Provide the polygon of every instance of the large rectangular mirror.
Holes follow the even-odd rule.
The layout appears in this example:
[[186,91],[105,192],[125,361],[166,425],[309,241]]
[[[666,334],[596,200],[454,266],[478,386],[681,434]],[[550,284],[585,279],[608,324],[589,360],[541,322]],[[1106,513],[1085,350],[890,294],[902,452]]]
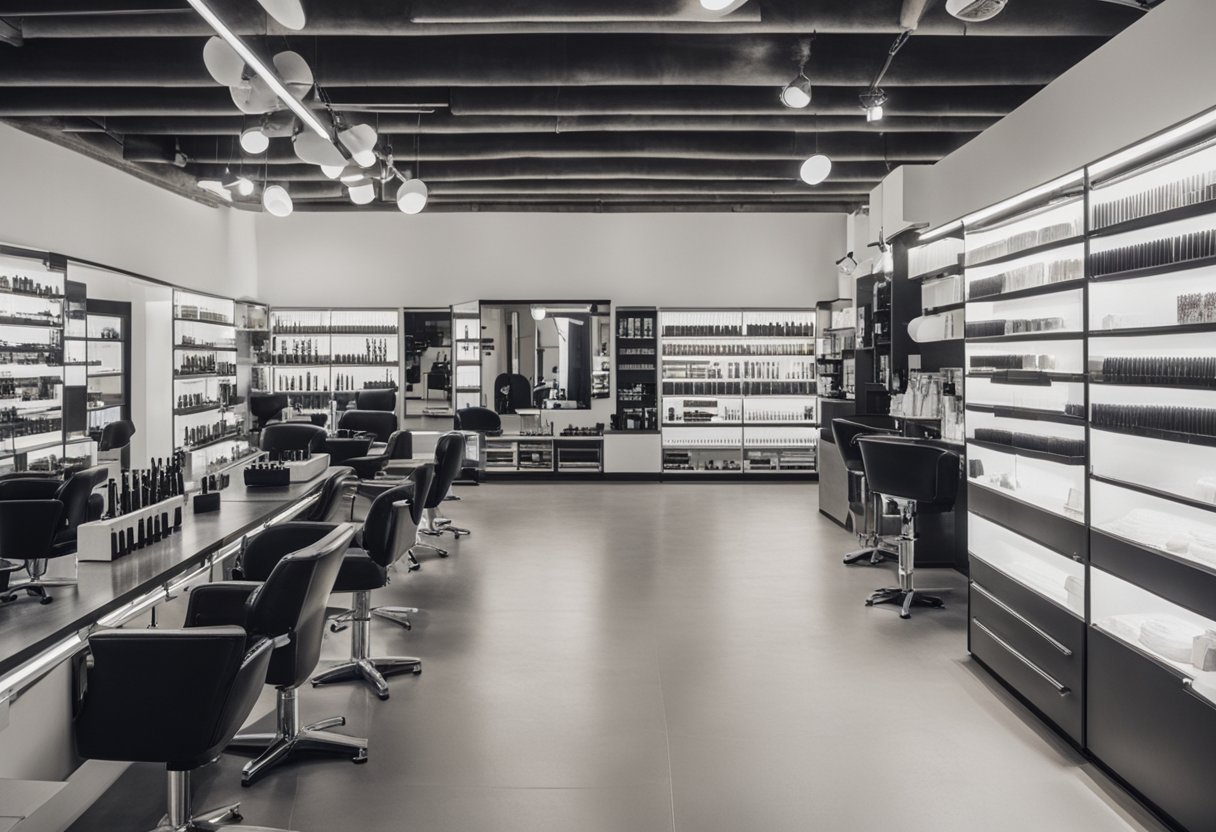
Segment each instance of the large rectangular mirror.
[[482,356],[482,388],[488,405],[501,414],[510,414],[522,409],[538,408],[554,410],[591,409],[595,399],[608,399],[611,391],[610,324],[610,304],[606,302],[550,301],[517,301],[513,302],[482,302],[481,321],[484,340]]

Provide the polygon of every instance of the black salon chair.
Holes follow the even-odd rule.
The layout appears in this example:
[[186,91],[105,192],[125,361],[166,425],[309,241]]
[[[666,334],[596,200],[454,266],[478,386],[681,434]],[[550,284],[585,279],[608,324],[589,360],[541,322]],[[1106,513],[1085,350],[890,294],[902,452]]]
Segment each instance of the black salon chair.
[[276,721],[274,731],[242,733],[233,738],[228,747],[262,749],[261,755],[244,766],[241,784],[247,786],[295,753],[308,751],[349,756],[358,764],[367,760],[367,741],[327,730],[345,724],[345,717],[335,717],[302,727],[299,712],[298,688],[309,679],[318,663],[327,615],[327,600],[357,527],[350,524],[288,522],[271,526],[248,540],[241,561],[250,574],[266,573],[266,581],[233,581],[204,584],[192,590],[185,620],[189,627],[231,625],[243,626],[251,635],[277,639],[281,645],[274,650],[265,681],[276,688]]
[[[408,482],[383,491],[373,502],[362,530],[359,548],[350,548],[345,557],[334,587],[334,593],[351,592],[354,606],[337,617],[331,627],[336,633],[348,625],[352,628],[350,660],[312,677],[314,686],[362,679],[375,690],[380,699],[389,699],[389,689],[384,677],[404,673],[421,673],[421,659],[409,657],[371,657],[371,592],[387,585],[389,581],[388,570],[402,551],[402,542],[413,539],[414,529],[409,522],[414,514],[409,509],[415,501],[415,482]],[[406,608],[386,608],[380,610],[408,615]]]
[[864,560],[872,564],[882,563],[885,559],[895,557],[897,552],[884,547],[882,535],[883,505],[881,496],[868,488],[858,437],[866,435],[898,435],[895,419],[888,416],[850,416],[852,417],[832,419],[831,428],[833,440],[841,455],[850,479],[849,500],[860,548],[846,554],[843,559],[844,564],[853,564]]
[[354,469],[360,480],[372,480],[385,470],[393,460],[412,459],[412,432],[405,430],[398,430],[390,434],[383,450],[379,453],[346,459],[344,463]]
[[367,389],[356,391],[355,400],[355,409],[369,411],[384,411],[395,414],[396,408],[397,393],[395,389],[387,388],[378,388],[376,389]]
[[282,411],[289,406],[289,398],[286,394],[276,393],[274,394],[251,394],[248,401],[250,413],[253,418],[255,431],[261,431],[270,421],[279,419]]
[[501,373],[495,378],[494,387],[494,393],[495,411],[500,414],[509,413],[515,413],[518,408],[529,408],[531,404],[531,384],[526,377],[517,373]]
[[[461,433],[454,431],[443,434],[437,441],[434,456],[435,476],[425,502],[422,520],[418,530],[420,535],[436,537],[450,531],[457,538],[472,533],[467,529],[454,526],[449,519],[438,515],[437,508],[444,499],[462,468],[465,452],[465,438]],[[441,548],[419,540],[413,549],[422,548],[432,550],[441,557],[446,557],[449,553]]]
[[129,420],[116,420],[105,425],[98,443],[98,452],[115,452],[127,447],[136,431],[134,423]]
[[913,577],[917,534],[916,519],[919,514],[946,512],[952,510],[958,492],[960,459],[958,454],[923,441],[890,436],[864,435],[858,439],[862,454],[866,478],[871,489],[898,505],[901,521],[898,561],[899,587],[876,590],[866,602],[867,606],[886,603],[901,604],[901,618],[909,619],[911,606],[944,607],[942,599],[915,590]]
[[190,773],[212,762],[231,740],[253,708],[264,683],[273,650],[273,640],[252,636],[239,625],[180,629],[117,629],[100,631],[88,637],[91,662],[87,667],[80,707],[74,725],[77,753],[85,759],[165,764],[167,771],[167,814],[158,829],[176,832],[223,829],[233,832],[272,832],[268,828],[229,825],[241,819],[239,803],[196,815],[192,814]]
[[480,433],[487,436],[498,436],[502,434],[502,421],[498,413],[488,408],[475,406],[460,409],[455,412],[454,425],[455,430],[465,430]]
[[[48,587],[69,586],[76,583],[70,579],[58,580],[44,578],[48,560],[71,552],[56,553],[53,540],[60,529],[64,504],[56,499],[36,499],[32,500],[0,500],[0,563],[5,573],[5,589],[0,592],[0,602],[14,601],[23,590],[30,596],[39,597],[42,604],[49,604],[53,599],[47,591]],[[22,562],[29,575],[29,580],[9,583],[9,574],[16,562]]]
[[107,481],[108,466],[102,465],[77,471],[63,481],[38,477],[8,479],[0,482],[0,502],[11,500],[37,500],[50,499],[57,500],[63,504],[60,525],[55,535],[53,548],[55,557],[76,553],[78,527],[83,524],[100,519],[104,511],[104,497],[96,490]]
[[352,467],[344,466],[335,469],[327,476],[316,501],[297,519],[309,522],[344,522],[349,511],[345,504],[348,500],[353,501],[354,495],[352,487],[357,480],[355,471]]
[[392,411],[354,409],[345,411],[341,414],[337,426],[339,431],[346,431],[369,434],[374,436],[376,442],[386,442],[391,434],[399,428],[396,415]]
[[266,426],[261,432],[259,439],[259,449],[268,453],[271,459],[278,459],[284,452],[310,451],[315,454],[325,452],[326,432],[323,428],[303,422],[278,422]]

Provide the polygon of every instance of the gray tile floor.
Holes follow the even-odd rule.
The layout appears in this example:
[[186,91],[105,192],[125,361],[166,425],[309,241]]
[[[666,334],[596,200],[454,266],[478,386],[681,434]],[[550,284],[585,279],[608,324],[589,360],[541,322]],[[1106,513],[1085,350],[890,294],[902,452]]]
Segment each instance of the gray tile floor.
[[[815,487],[795,484],[511,484],[460,489],[464,499],[447,513],[475,531],[445,560],[427,558],[420,573],[400,574],[375,600],[423,607],[411,633],[377,621],[373,638],[377,654],[420,655],[424,673],[392,680],[393,698],[382,703],[355,685],[301,692],[305,720],[345,713],[349,731],[372,738],[368,765],[323,758],[282,768],[251,789],[241,789],[237,772],[245,758],[230,755],[195,778],[200,806],[243,799],[247,822],[302,830],[557,832],[779,832],[783,830],[984,832],[1160,830],[1145,813],[999,688],[965,653],[965,581],[953,572],[923,573],[921,584],[947,587],[948,608],[901,621],[893,608],[864,608],[867,591],[894,581],[889,568],[844,567],[838,559],[853,539],[817,512]],[[161,813],[161,773],[154,766],[134,766],[72,830],[150,829]],[[339,659],[348,644],[344,634],[328,636],[326,659]]]

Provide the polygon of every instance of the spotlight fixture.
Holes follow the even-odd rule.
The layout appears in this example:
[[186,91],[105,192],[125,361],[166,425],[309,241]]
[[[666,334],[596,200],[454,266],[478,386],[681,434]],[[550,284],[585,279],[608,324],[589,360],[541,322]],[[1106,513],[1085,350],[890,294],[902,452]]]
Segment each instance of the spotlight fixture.
[[780,96],[781,103],[788,108],[797,109],[806,108],[812,101],[812,85],[810,80],[805,74],[805,70],[800,68],[799,75],[782,89]]
[[286,217],[291,215],[294,206],[291,197],[285,188],[276,184],[265,188],[262,200],[264,208],[275,217]]
[[367,124],[357,124],[338,133],[338,138],[351,154],[353,160],[361,167],[366,168],[375,164],[377,159],[375,149],[378,137],[375,129]]
[[255,188],[254,183],[246,177],[240,175],[234,176],[226,171],[223,187],[230,191],[236,191],[239,195],[247,197],[253,194]]
[[411,215],[420,213],[425,207],[428,197],[428,186],[420,179],[412,178],[404,181],[398,189],[396,200],[399,208],[403,213]]
[[531,305],[530,310],[531,316],[533,320],[539,322],[545,319],[547,315],[547,309],[542,305]]
[[1004,10],[1008,0],[947,0],[946,9],[949,14],[961,20],[972,23],[990,20]]
[[823,182],[831,172],[832,164],[830,159],[825,155],[817,153],[809,158],[800,166],[800,178],[808,185],[817,185]]
[[835,262],[835,264],[840,275],[847,277],[853,274],[859,264],[854,257],[854,253],[851,251]]
[[357,205],[364,205],[369,204],[375,200],[376,193],[374,183],[368,179],[348,187],[348,195],[352,202]]
[[258,0],[259,3],[269,15],[285,28],[296,31],[302,30],[306,23],[306,16],[301,4],[300,0]]
[[260,77],[285,106],[289,109],[311,130],[328,141],[331,137],[328,128],[317,118],[316,114],[307,107],[290,91],[273,71],[220,19],[204,0],[186,0],[189,4],[233,50],[256,75]]
[[887,100],[887,96],[883,90],[878,88],[873,88],[859,95],[860,106],[864,110],[867,123],[872,123],[882,120],[884,116],[884,106]]
[[703,9],[717,15],[724,15],[734,11],[743,5],[748,0],[699,0]]
[[245,152],[255,156],[265,152],[269,146],[269,138],[261,128],[260,126],[254,126],[245,129],[241,134],[240,139],[240,145]]
[[337,179],[342,175],[346,168],[344,165],[327,165],[323,164],[319,166],[322,172],[327,178],[332,180]]

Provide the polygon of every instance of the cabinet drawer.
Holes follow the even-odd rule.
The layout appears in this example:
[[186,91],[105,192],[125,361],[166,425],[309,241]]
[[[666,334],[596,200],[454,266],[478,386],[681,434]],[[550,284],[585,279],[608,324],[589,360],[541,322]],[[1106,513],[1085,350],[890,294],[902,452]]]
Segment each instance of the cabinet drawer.
[[980,585],[1038,628],[1076,654],[1082,653],[1085,639],[1085,626],[1081,619],[1064,608],[1025,586],[976,556],[971,556],[970,561],[970,577],[973,582]]
[[1071,687],[1049,673],[1011,643],[998,634],[993,626],[974,614],[969,623],[971,652],[1048,720],[1077,744],[1082,743],[1083,699],[1080,690]]
[[1189,832],[1216,832],[1216,705],[1186,690],[1181,674],[1156,662],[1093,627],[1089,633],[1088,678],[1088,744],[1092,753],[1163,813]]
[[1075,639],[1061,640],[1034,624],[1021,610],[987,586],[974,582],[970,588],[970,616],[981,622],[996,636],[1043,671],[1079,696],[1084,680],[1084,623],[1077,619]]

